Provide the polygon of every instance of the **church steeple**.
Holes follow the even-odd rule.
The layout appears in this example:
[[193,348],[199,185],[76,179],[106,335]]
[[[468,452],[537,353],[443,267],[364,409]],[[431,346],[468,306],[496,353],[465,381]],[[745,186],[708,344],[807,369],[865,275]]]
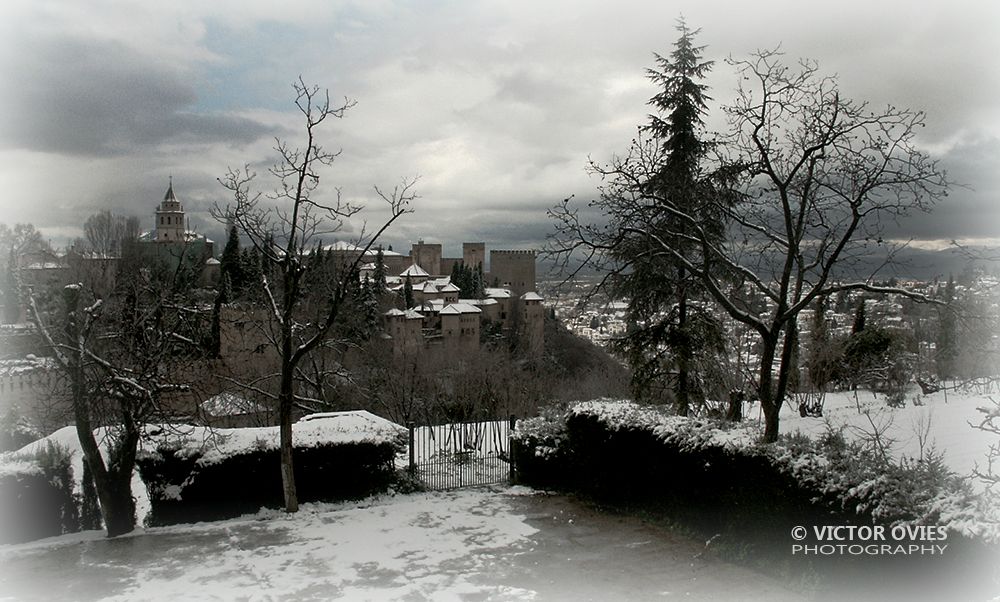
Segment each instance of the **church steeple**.
[[172,186],[172,175],[169,180],[168,188],[163,200],[156,212],[156,242],[180,242],[184,241],[185,226],[184,213],[182,205],[175,195]]
[[173,191],[172,186],[172,176],[169,176],[169,181],[168,189],[164,198],[164,201],[175,201],[177,200]]

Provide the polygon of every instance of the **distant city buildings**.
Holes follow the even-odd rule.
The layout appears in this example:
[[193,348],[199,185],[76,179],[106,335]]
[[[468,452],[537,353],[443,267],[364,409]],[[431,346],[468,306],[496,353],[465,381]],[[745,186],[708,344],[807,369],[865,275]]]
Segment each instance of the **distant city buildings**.
[[[414,303],[412,307],[388,311],[383,317],[385,334],[397,353],[440,347],[448,352],[460,353],[478,349],[484,329],[491,328],[502,333],[515,329],[531,353],[540,353],[543,345],[543,299],[536,291],[536,253],[531,250],[490,250],[488,256],[485,242],[464,242],[462,257],[443,257],[442,244],[419,241],[411,245],[409,255],[386,249],[368,251],[346,242],[338,242],[322,247],[339,263],[351,262],[364,252],[361,277],[371,277],[380,252],[389,291],[401,298],[407,280],[410,284]],[[175,193],[171,180],[162,201],[155,207],[153,228],[139,234],[137,249],[142,259],[150,264],[159,262],[173,268],[184,260],[196,273],[196,278],[201,286],[213,287],[219,284],[221,265],[215,254],[215,241],[190,229],[183,205]],[[65,254],[44,253],[22,258],[21,273],[24,284],[37,287],[54,287],[78,281],[83,273],[99,273],[103,282],[112,283],[119,259],[71,249]],[[457,264],[479,271],[485,292],[480,299],[461,299],[458,286],[451,282],[451,274]],[[231,355],[246,351],[247,344],[235,342],[239,337],[223,332],[223,350]],[[233,324],[245,322],[238,314],[248,309],[234,307],[226,311]]]

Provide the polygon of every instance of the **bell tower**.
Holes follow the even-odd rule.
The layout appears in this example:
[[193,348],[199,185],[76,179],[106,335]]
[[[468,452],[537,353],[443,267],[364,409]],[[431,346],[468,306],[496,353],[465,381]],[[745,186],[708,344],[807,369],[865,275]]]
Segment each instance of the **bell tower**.
[[176,197],[172,188],[172,176],[167,191],[163,200],[156,211],[155,224],[156,242],[183,242],[185,232],[183,207]]

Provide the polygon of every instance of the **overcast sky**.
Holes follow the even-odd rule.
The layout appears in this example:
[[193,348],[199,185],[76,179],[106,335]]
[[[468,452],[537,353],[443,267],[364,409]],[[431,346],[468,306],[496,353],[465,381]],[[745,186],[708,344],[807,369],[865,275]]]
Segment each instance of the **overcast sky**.
[[[836,2],[542,1],[337,2],[332,0],[78,1],[5,0],[0,8],[0,222],[33,222],[58,246],[81,234],[81,222],[102,207],[141,217],[149,228],[170,176],[196,230],[223,236],[206,211],[228,197],[216,180],[231,166],[254,165],[265,185],[275,135],[296,142],[302,131],[293,111],[291,84],[299,75],[358,105],[321,133],[327,147],[343,149],[342,159],[321,178],[326,191],[362,201],[372,198],[372,185],[390,187],[404,177],[419,176],[417,209],[389,237],[402,249],[418,238],[445,243],[446,251],[458,252],[462,240],[486,241],[492,247],[538,247],[551,227],[544,212],[565,197],[592,198],[597,183],[583,172],[588,156],[601,161],[626,148],[655,90],[643,75],[656,53],[668,54],[677,35],[674,22],[682,14],[716,64],[708,80],[716,105],[730,101],[737,82],[723,60],[780,44],[790,58],[815,58],[824,72],[839,75],[844,95],[926,110],[928,123],[919,140],[962,186],[934,214],[910,220],[900,234],[930,247],[938,240],[1000,238],[1000,68],[1000,4],[990,0],[935,2],[842,1]],[[720,111],[714,109],[709,129],[723,129]]]

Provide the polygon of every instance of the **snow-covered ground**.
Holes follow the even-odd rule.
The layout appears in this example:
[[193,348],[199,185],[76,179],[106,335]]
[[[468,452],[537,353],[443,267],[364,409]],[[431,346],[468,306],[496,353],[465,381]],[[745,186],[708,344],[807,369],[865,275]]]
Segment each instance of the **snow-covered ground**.
[[78,533],[21,545],[0,547],[0,599],[49,600],[600,600],[690,599],[697,600],[791,600],[799,597],[776,580],[703,554],[706,545],[633,518],[602,513],[563,496],[538,494],[520,487],[501,490],[468,490],[385,497],[352,504],[306,504],[295,516],[271,511],[226,521],[149,529],[109,541],[96,532]]
[[[984,415],[977,408],[995,407],[990,396],[953,390],[920,396],[919,389],[914,389],[907,397],[906,406],[901,408],[887,407],[884,394],[874,395],[868,391],[857,391],[857,402],[854,392],[835,392],[826,394],[823,418],[801,418],[794,403],[786,403],[782,410],[780,428],[783,433],[801,432],[810,436],[820,436],[829,426],[845,428],[845,435],[853,437],[868,437],[876,427],[893,443],[889,450],[896,458],[920,458],[922,445],[932,446],[939,452],[943,452],[945,464],[959,475],[971,476],[975,466],[985,469],[990,445],[997,443],[997,436],[974,428],[972,424],[980,424]],[[752,420],[758,419],[755,406],[747,417]],[[915,397],[922,405],[914,405]],[[974,487],[982,485],[973,480]]]

